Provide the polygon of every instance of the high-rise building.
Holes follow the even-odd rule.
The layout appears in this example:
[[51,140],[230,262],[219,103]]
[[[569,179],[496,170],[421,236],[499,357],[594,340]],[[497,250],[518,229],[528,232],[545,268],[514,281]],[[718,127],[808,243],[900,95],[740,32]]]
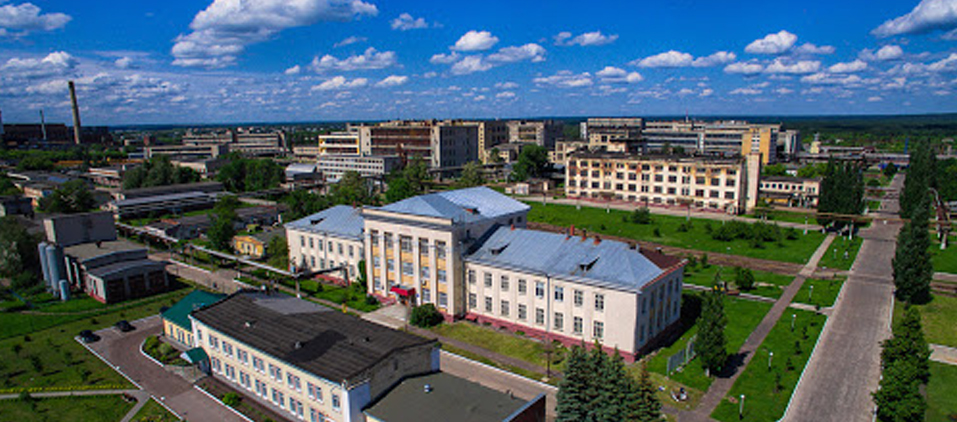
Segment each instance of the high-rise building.
[[470,122],[427,120],[423,121],[393,121],[380,123],[375,125],[358,126],[361,154],[378,155],[397,155],[404,158],[421,157],[434,168],[445,168],[461,166],[470,161],[478,161],[478,126]]
[[563,139],[564,135],[564,127],[561,122],[551,121],[512,120],[507,122],[509,139],[509,143],[534,144],[545,147],[550,150],[554,149],[555,143]]

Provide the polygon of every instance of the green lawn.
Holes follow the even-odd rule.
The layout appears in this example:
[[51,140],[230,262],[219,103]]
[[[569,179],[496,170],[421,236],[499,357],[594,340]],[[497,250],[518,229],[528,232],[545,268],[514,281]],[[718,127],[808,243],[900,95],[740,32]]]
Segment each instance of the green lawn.
[[844,278],[836,278],[831,280],[813,279],[806,279],[793,301],[795,302],[818,306],[823,308],[833,306],[844,282]]
[[[522,360],[546,368],[545,350],[542,343],[513,334],[500,332],[494,329],[463,321],[454,323],[444,323],[431,329],[434,333],[490,350],[500,354]],[[563,348],[553,354],[553,363],[557,363],[564,350]],[[553,364],[551,368],[561,372],[561,367]]]
[[[710,416],[715,419],[727,422],[734,422],[739,420],[738,414],[739,410],[738,399],[743,393],[745,397],[744,420],[753,421],[776,421],[782,417],[791,396],[826,320],[826,316],[806,311],[797,311],[795,331],[791,331],[791,318],[783,318],[778,321],[757,351],[749,365],[739,377],[726,397]],[[768,365],[770,352],[774,353],[770,370]],[[807,336],[803,337],[803,330],[806,326]]]
[[948,243],[948,248],[944,250],[940,250],[940,243],[935,241],[930,248],[930,252],[932,256],[933,265],[936,272],[942,272],[946,273],[957,274],[957,245],[954,244],[957,242],[957,236],[950,236]]
[[[938,294],[934,296],[932,301],[925,305],[918,305],[922,316],[922,325],[927,341],[932,344],[938,344],[953,347],[957,347],[957,312],[957,298]],[[895,302],[894,317],[895,321],[902,317],[904,312],[903,306],[901,302]]]
[[52,301],[36,306],[33,310],[41,312],[56,313],[78,312],[98,310],[107,308],[108,306],[86,295],[83,295],[72,298],[68,301]]
[[78,422],[91,422],[120,421],[126,413],[134,407],[134,403],[127,402],[119,395],[105,396],[71,397],[34,399],[27,401],[17,399],[9,400],[0,400],[0,418],[5,421],[30,422],[65,421]]
[[168,411],[161,405],[151,398],[145,406],[140,409],[133,417],[132,422],[171,422],[177,421],[181,420]]
[[862,238],[856,235],[853,240],[848,241],[846,237],[841,236],[834,239],[829,248],[818,264],[818,268],[824,268],[844,270],[849,270],[855,260],[862,243]]
[[949,365],[936,362],[930,362],[931,377],[926,392],[927,396],[928,408],[925,415],[927,422],[952,422],[957,420],[957,366]]
[[448,352],[494,367],[534,380],[544,382],[558,387],[560,379],[556,378],[552,378],[547,380],[544,379],[544,374],[528,371],[524,369],[508,365],[501,364],[483,356],[472,353],[468,351],[451,346],[447,344],[442,344],[442,348]]
[[776,210],[761,210],[753,213],[745,215],[745,217],[757,219],[760,219],[766,215],[766,221],[771,222],[779,221],[782,222],[788,222],[804,224],[817,224],[816,220],[813,214],[814,213],[791,212]]
[[[771,307],[770,303],[752,301],[730,297],[725,300],[725,311],[728,321],[726,331],[728,350],[732,353],[736,353],[750,334],[757,326]],[[667,375],[667,358],[686,347],[687,343],[697,332],[697,325],[690,328],[674,343],[660,350],[649,360],[648,367],[651,372]],[[704,372],[698,362],[693,360],[680,371],[676,371],[669,375],[671,379],[698,391],[706,391],[710,386],[713,380],[705,376]]]
[[[720,270],[722,280],[733,284],[735,277],[735,268],[715,265],[710,265],[706,269],[699,264],[694,267],[686,266],[684,276],[684,283],[708,287],[713,286],[715,276]],[[777,298],[781,296],[783,289],[793,281],[794,276],[754,270],[753,272],[755,279],[756,287],[752,290],[745,293],[772,298]]]
[[[583,206],[577,211],[574,206],[553,204],[545,206],[539,203],[529,202],[531,209],[528,216],[529,221],[546,223],[566,227],[574,225],[577,230],[584,229],[591,233],[597,233],[627,237],[633,239],[695,250],[733,254],[765,259],[799,263],[804,263],[813,253],[825,237],[817,231],[811,231],[805,236],[798,232],[796,240],[783,239],[781,245],[770,242],[766,243],[760,248],[753,247],[749,241],[740,239],[725,242],[712,239],[705,226],[718,227],[722,222],[704,219],[692,218],[692,226],[689,230],[682,232],[678,230],[680,225],[684,224],[686,219],[682,217],[659,215],[652,215],[652,224],[643,225],[622,221],[629,213],[624,211],[603,209]],[[655,236],[654,232],[657,227],[661,236]]]
[[[359,290],[357,286],[346,287],[322,283],[313,279],[300,280],[300,290],[315,297],[323,299],[339,304],[345,303],[350,308],[365,312],[371,312],[382,306],[377,302],[371,302],[366,299],[367,293],[363,290]],[[295,281],[286,280],[282,282],[284,285],[295,288]]]
[[[94,316],[85,315],[81,317],[65,318],[61,325],[0,340],[0,393],[18,392],[22,389],[38,389],[45,390],[130,388],[131,384],[74,340],[79,331],[86,329],[95,330],[110,326],[123,319],[131,321],[158,313],[160,307],[171,305],[186,295],[190,289],[181,290],[158,296],[147,302]],[[8,317],[17,316],[17,321],[28,321],[38,319],[50,324],[51,319],[43,316],[17,314],[11,315],[0,315],[0,320],[9,321]]]

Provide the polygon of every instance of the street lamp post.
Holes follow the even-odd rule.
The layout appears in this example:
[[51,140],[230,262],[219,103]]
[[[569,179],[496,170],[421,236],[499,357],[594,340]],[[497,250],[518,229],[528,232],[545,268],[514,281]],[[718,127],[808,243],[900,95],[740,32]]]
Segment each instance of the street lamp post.
[[810,301],[812,297],[813,291],[813,285],[810,285],[809,287],[809,291],[808,300]]
[[741,394],[739,404],[740,404],[739,409],[739,419],[743,419],[743,410],[744,406],[745,396],[744,394]]
[[774,355],[772,350],[771,352],[769,352],[768,370],[770,371],[772,367],[772,363],[773,357]]
[[804,235],[806,236],[808,232],[808,217],[809,216],[805,215],[805,216]]
[[792,314],[791,330],[793,333],[795,326],[796,314]]

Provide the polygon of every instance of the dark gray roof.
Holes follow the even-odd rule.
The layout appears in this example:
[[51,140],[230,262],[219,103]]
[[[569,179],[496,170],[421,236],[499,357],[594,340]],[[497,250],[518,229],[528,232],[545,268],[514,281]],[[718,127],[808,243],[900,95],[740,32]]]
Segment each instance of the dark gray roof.
[[344,205],[338,205],[295,221],[286,224],[285,227],[313,233],[325,233],[336,236],[353,239],[362,239],[362,234],[364,226],[364,220],[360,209]]
[[208,193],[196,191],[191,191],[189,192],[184,192],[142,197],[115,201],[115,205],[119,207],[132,206],[165,202],[170,201],[197,200],[204,200],[212,203],[215,199]]
[[440,192],[417,196],[384,206],[378,209],[398,213],[431,217],[447,218],[457,222],[472,222],[530,210],[529,206],[484,186]]
[[430,344],[434,341],[384,327],[347,314],[326,308],[314,303],[281,294],[267,295],[263,293],[239,292],[217,303],[192,313],[193,318],[232,338],[302,370],[337,383],[352,379],[396,351],[410,347]]
[[472,262],[549,275],[553,277],[616,289],[637,292],[645,285],[664,273],[665,268],[661,268],[639,251],[622,242],[602,239],[597,245],[593,238],[583,239],[579,236],[567,236],[563,234],[505,227],[498,227],[485,236],[465,259]]
[[81,261],[113,253],[122,252],[146,250],[147,248],[141,245],[122,239],[116,239],[118,240],[83,243],[65,247],[64,253]]
[[139,260],[125,261],[89,269],[86,271],[91,275],[101,279],[110,279],[116,277],[124,277],[133,274],[140,274],[162,270],[166,267],[164,263],[147,259],[141,259]]
[[[384,422],[402,422],[406,421],[429,422],[455,421],[460,422],[502,422],[515,412],[525,406],[527,402],[509,395],[445,373],[439,372],[427,375],[405,379],[374,404],[365,409],[364,413]],[[430,392],[425,392],[425,385],[432,387]]]

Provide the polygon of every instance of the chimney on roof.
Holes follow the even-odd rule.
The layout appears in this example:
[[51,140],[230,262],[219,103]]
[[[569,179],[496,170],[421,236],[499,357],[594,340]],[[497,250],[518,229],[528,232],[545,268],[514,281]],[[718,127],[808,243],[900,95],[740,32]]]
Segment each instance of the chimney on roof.
[[569,229],[568,236],[574,236],[575,227],[574,224],[572,224]]
[[587,238],[587,230],[582,229],[581,234],[581,241],[585,241]]
[[662,254],[663,252],[662,253],[662,248],[660,247],[656,247],[655,250],[657,253]]
[[513,224],[515,223],[511,224],[510,229],[512,231],[516,230],[515,229],[515,225]]
[[81,139],[80,135],[81,131],[81,126],[79,110],[77,100],[74,83],[71,79],[68,84],[72,107],[72,113],[74,128],[74,140],[75,144],[79,145],[81,143]]
[[632,250],[636,250],[637,247],[636,242],[630,241],[628,242],[629,246],[629,249]]
[[594,245],[599,245],[601,242],[601,238],[597,235],[595,235],[594,238]]

